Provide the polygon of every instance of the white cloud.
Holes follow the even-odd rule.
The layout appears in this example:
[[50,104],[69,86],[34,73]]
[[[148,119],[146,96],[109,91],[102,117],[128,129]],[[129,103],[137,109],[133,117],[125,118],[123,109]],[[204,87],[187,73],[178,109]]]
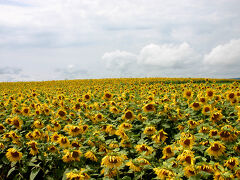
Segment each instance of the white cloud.
[[225,44],[219,45],[212,49],[209,53],[204,56],[204,63],[207,65],[211,65],[216,67],[235,66],[240,66],[240,39],[235,39],[237,40],[232,40],[229,42]]
[[146,65],[157,66],[161,68],[169,68],[178,67],[176,68],[184,67],[193,61],[195,61],[198,56],[190,46],[188,43],[185,42],[179,45],[169,44],[164,44],[160,45],[152,44],[146,46],[142,48],[139,55],[138,62],[140,64]]
[[134,54],[129,52],[117,50],[116,51],[110,52],[106,52],[102,57],[102,59],[106,65],[106,67],[110,70],[117,70],[121,72],[122,73],[127,72],[130,68],[130,67],[136,63],[137,56]]
[[[200,60],[200,56],[192,49],[188,43],[184,42],[180,44],[150,44],[145,46],[136,54],[130,52],[117,50],[115,51],[105,53],[102,57],[102,59],[108,69],[110,69],[116,72],[117,70],[121,75],[130,76],[157,76],[161,75],[174,76],[178,74],[184,73],[189,73],[192,67],[196,66],[197,63],[196,60]],[[199,71],[194,70],[195,73]]]

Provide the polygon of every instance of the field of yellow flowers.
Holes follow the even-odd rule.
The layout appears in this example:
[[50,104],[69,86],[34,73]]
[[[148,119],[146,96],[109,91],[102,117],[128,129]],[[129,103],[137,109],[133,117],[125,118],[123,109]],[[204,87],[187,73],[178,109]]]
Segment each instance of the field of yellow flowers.
[[0,179],[87,179],[121,179],[125,180],[136,179],[213,179],[217,180],[234,179],[240,179],[240,91],[239,82],[234,80],[157,78],[127,79],[114,79],[78,80],[33,82],[0,82]]

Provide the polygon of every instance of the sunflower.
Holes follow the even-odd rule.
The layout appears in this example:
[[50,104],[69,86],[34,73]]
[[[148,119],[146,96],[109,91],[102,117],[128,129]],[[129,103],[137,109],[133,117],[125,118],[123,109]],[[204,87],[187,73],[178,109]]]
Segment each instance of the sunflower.
[[156,143],[164,142],[168,137],[166,135],[168,134],[165,132],[164,131],[162,128],[161,130],[156,133],[158,134],[153,135],[152,138],[155,142]]
[[193,110],[197,111],[201,109],[201,106],[199,102],[194,102],[189,106],[192,107]]
[[211,106],[209,105],[204,105],[202,110],[202,114],[206,115],[210,115],[211,110]]
[[44,127],[44,125],[40,120],[36,120],[36,122],[35,120],[33,124],[35,127],[36,128],[40,129]]
[[193,176],[197,175],[197,172],[193,165],[189,165],[191,166],[186,166],[184,169],[184,174],[187,178],[191,178],[189,177]]
[[155,112],[156,109],[153,103],[149,103],[151,104],[147,104],[142,108],[144,112]]
[[22,158],[22,153],[18,151],[14,148],[11,148],[7,150],[6,156],[9,161],[13,162],[20,161]]
[[61,128],[61,126],[59,122],[57,121],[52,121],[51,123],[53,126],[53,130],[55,131],[59,131]]
[[232,136],[230,132],[226,130],[223,130],[219,132],[219,133],[221,140],[230,142],[231,141],[233,140]]
[[123,162],[123,158],[121,156],[117,156],[113,155],[114,156],[108,155],[104,157],[103,158],[101,163],[101,167],[102,166],[109,168],[117,168],[121,166]]
[[209,173],[213,173],[214,171],[213,167],[211,166],[213,165],[207,164],[203,164],[198,166],[197,167],[198,170],[203,171]]
[[212,112],[210,118],[211,121],[216,122],[220,121],[221,120],[223,116],[221,112],[222,111],[214,111],[216,112]]
[[73,150],[71,153],[72,160],[75,161],[80,161],[80,157],[82,153],[80,150]]
[[112,105],[109,109],[110,112],[114,114],[119,114],[120,111],[119,111],[117,107],[113,106]]
[[65,119],[66,118],[67,112],[63,109],[59,109],[57,112],[57,116],[61,118],[61,119]]
[[31,147],[30,152],[30,154],[35,155],[39,153],[37,146],[38,143],[35,141],[31,141],[27,143],[26,144]]
[[89,126],[85,124],[84,125],[80,125],[81,130],[82,134],[83,134],[88,130]]
[[59,135],[56,131],[51,137],[51,141],[54,142],[58,142],[61,136],[62,135]]
[[193,129],[197,127],[198,126],[198,122],[197,122],[193,120],[189,120],[188,123],[190,127],[190,129]]
[[230,101],[234,100],[236,96],[234,92],[228,92],[226,96],[226,98]]
[[68,131],[69,135],[73,136],[73,137],[77,136],[82,133],[81,128],[78,126],[70,126],[70,129]]
[[234,157],[229,158],[225,163],[224,166],[225,166],[232,170],[233,169],[239,165],[239,163],[238,158]]
[[205,97],[200,97],[198,98],[200,103],[202,104],[206,104],[207,101]]
[[126,166],[129,166],[129,170],[130,169],[135,172],[137,172],[141,171],[141,167],[137,166],[139,165],[134,164],[132,160],[128,161],[126,164]]
[[182,164],[186,166],[193,165],[195,161],[194,157],[194,153],[192,151],[188,150],[184,150],[182,154],[180,154],[177,158],[177,160],[179,160],[184,163]]
[[191,137],[185,137],[180,139],[180,144],[184,147],[182,148],[188,149],[192,149],[194,143],[194,139]]
[[41,131],[38,130],[40,129],[35,129],[32,134],[35,140],[36,139],[40,139],[44,136],[43,135]]
[[112,96],[113,95],[109,92],[105,92],[103,98],[103,99],[107,100],[111,100]]
[[185,90],[183,93],[183,96],[188,99],[191,99],[193,97],[193,93],[192,90],[188,89],[189,90]]
[[216,129],[212,129],[211,131],[210,129],[209,136],[212,137],[219,135],[218,134],[218,130]]
[[87,94],[83,95],[83,99],[86,101],[87,101],[91,100],[91,96],[88,92]]
[[77,148],[77,149],[81,147],[81,143],[80,145],[79,142],[75,140],[71,142],[71,147],[73,148]]
[[128,110],[124,113],[123,118],[125,120],[134,120],[135,119],[135,115],[134,114],[131,110]]
[[144,144],[140,145],[136,145],[135,147],[136,151],[142,153],[143,151],[145,155],[147,155],[152,154],[153,150],[153,148],[149,146],[145,145],[147,144]]
[[96,122],[100,122],[104,120],[104,118],[103,114],[99,113],[95,115],[95,120]]
[[128,123],[122,123],[119,127],[120,129],[129,130],[132,128],[132,125]]
[[129,139],[129,138],[125,132],[124,129],[119,129],[116,131],[115,132],[116,135],[121,137],[121,138],[126,140]]
[[147,135],[152,135],[157,131],[155,127],[153,126],[149,126],[145,128],[143,133]]
[[85,158],[92,160],[90,161],[93,161],[97,162],[98,160],[94,153],[92,151],[88,151],[84,154]]
[[119,129],[118,132],[116,130],[114,126],[112,125],[107,125],[105,131],[107,133],[110,135],[114,135],[115,134],[121,136],[121,138],[123,138],[127,136],[126,134],[120,132],[124,132],[124,129],[123,131]]
[[73,109],[77,111],[79,111],[81,108],[81,104],[80,103],[76,103],[75,105],[74,103]]
[[131,148],[132,146],[130,141],[125,139],[122,139],[120,143],[121,147],[125,147],[123,148],[127,147],[125,148]]
[[67,137],[62,136],[62,137],[59,138],[58,142],[61,147],[66,148],[70,146],[70,143]]
[[217,158],[217,157],[222,155],[224,152],[226,148],[224,145],[219,142],[215,142],[211,143],[211,145],[206,151],[208,154]]
[[166,146],[164,147],[162,152],[163,156],[162,159],[168,159],[174,156],[175,155],[174,150],[171,145]]
[[58,151],[59,150],[55,147],[57,146],[52,145],[48,147],[48,151],[52,153],[54,153]]
[[212,99],[214,96],[214,90],[212,89],[207,89],[206,92],[206,96],[208,99]]
[[67,150],[64,150],[64,154],[65,153],[63,157],[62,158],[63,162],[71,162],[73,160],[71,154],[72,153]]
[[21,129],[22,124],[23,126],[23,121],[21,119],[20,120],[18,116],[16,116],[11,119],[11,124],[15,126],[17,129]]
[[153,169],[158,178],[163,180],[166,179],[173,179],[175,175],[174,174],[172,171],[164,168],[155,168]]
[[23,114],[21,115],[28,116],[30,113],[30,108],[28,107],[23,107],[21,113]]
[[0,143],[0,149],[4,149],[4,147],[5,147],[3,143]]

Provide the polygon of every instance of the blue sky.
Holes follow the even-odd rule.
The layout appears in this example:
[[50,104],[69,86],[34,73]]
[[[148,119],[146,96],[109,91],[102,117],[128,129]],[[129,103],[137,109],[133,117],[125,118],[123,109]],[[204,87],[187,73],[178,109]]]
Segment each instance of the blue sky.
[[126,77],[204,77],[224,78],[240,77],[240,0],[202,0],[198,1],[192,0],[172,0],[168,1],[158,0],[83,0],[79,1],[69,0],[48,0],[44,1],[36,0],[0,0],[0,81],[26,81],[87,78]]

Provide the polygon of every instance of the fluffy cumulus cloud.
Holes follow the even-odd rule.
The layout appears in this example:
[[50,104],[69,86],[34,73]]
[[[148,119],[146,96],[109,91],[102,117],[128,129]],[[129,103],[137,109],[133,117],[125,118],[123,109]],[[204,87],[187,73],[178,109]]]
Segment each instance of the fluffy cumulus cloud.
[[115,71],[116,70],[120,71],[120,73],[127,73],[130,68],[136,63],[137,56],[134,54],[129,52],[117,50],[116,51],[110,52],[105,53],[102,57],[102,60],[105,62],[107,69]]
[[163,70],[165,71],[165,75],[168,74],[177,75],[171,72],[181,72],[185,70],[187,71],[192,68],[195,63],[196,66],[196,60],[199,60],[200,55],[193,50],[188,43],[184,42],[180,44],[151,44],[147,45],[140,49],[139,53],[134,54],[134,53],[123,51],[118,50],[106,53],[102,57],[102,59],[105,63],[108,69],[113,69],[116,71],[120,71],[121,73],[136,72],[135,75],[145,75],[149,74],[154,75],[162,74]]
[[173,67],[180,68],[184,68],[191,63],[195,61],[198,56],[190,46],[188,43],[185,42],[179,45],[169,44],[156,45],[158,44],[150,44],[142,48],[139,55],[138,59],[138,63],[140,64],[153,66],[157,66],[160,68],[175,68]]
[[240,39],[235,39],[237,40],[232,40],[229,42],[225,44],[221,44],[212,49],[209,53],[205,55],[204,59],[204,63],[207,65],[224,67],[229,66],[240,66]]

